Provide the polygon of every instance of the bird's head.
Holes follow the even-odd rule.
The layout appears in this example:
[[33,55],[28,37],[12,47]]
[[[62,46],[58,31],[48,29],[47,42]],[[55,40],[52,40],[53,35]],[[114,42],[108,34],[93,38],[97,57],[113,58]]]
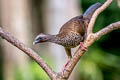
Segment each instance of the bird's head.
[[51,35],[40,33],[35,39],[33,43],[33,45],[40,43],[47,42],[49,42],[51,39],[52,38]]

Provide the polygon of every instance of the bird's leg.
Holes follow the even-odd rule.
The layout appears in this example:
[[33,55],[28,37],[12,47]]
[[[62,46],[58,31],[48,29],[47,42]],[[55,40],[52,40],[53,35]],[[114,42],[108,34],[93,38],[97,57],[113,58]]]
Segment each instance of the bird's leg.
[[87,51],[87,49],[84,45],[83,42],[80,42],[80,47],[82,51]]
[[64,77],[64,72],[65,70],[69,72],[69,70],[66,70],[66,67],[70,61],[71,57],[68,56],[68,58],[67,62],[64,66],[62,70],[62,74]]
[[65,48],[67,56],[68,56],[68,58],[67,63],[63,66],[66,67],[72,57],[71,53],[71,49],[69,48]]
[[64,68],[67,66],[70,61],[70,59],[73,57],[69,56],[68,57],[67,63],[64,65]]
[[72,57],[71,53],[71,49],[69,48],[65,48],[67,56],[68,56],[68,58],[67,62],[64,66],[62,70],[62,75],[64,75],[64,71],[66,68],[66,67],[70,61],[70,60]]

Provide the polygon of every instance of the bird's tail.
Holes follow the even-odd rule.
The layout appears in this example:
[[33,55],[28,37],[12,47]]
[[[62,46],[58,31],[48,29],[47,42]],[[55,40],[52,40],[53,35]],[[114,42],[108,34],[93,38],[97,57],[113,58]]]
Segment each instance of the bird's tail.
[[91,18],[93,14],[96,10],[97,9],[102,5],[102,4],[98,2],[99,3],[96,3],[92,5],[87,9],[83,15],[83,18],[91,19]]

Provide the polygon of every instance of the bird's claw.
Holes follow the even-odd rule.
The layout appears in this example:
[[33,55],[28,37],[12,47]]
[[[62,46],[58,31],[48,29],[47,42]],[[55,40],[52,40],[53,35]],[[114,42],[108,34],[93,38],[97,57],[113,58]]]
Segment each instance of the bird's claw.
[[70,61],[69,59],[66,64],[64,66],[62,70],[62,74],[64,77],[64,72],[65,70],[68,71],[66,68],[66,67]]
[[80,47],[82,51],[87,51],[87,48],[85,47],[83,42],[80,42]]

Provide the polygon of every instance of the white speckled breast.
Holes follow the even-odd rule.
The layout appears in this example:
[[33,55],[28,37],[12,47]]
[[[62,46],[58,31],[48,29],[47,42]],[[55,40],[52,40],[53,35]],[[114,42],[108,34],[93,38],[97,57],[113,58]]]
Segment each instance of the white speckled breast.
[[71,48],[75,47],[80,44],[80,43],[83,39],[83,37],[78,33],[69,32],[67,35],[61,38],[56,36],[56,38],[54,42],[55,43],[56,43],[65,47]]

